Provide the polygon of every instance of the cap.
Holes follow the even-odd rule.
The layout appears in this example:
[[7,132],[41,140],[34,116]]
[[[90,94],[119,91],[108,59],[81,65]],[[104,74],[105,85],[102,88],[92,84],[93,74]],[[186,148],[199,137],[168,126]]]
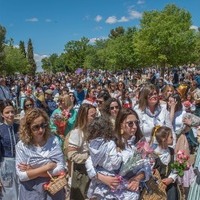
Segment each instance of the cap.
[[45,91],[45,95],[46,94],[52,95],[53,93],[54,92],[50,89],[48,89]]

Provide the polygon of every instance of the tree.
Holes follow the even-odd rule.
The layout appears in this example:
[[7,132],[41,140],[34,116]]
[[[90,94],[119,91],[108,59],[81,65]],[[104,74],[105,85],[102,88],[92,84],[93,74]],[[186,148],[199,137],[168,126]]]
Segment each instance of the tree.
[[138,64],[149,65],[155,65],[164,66],[171,65],[176,66],[181,64],[185,64],[192,61],[192,53],[194,49],[194,45],[195,41],[194,31],[190,29],[191,24],[191,16],[189,12],[183,9],[181,9],[172,4],[173,5],[168,5],[161,11],[156,11],[144,12],[140,25],[141,28],[137,31],[135,35],[133,44],[135,49],[135,53],[137,57]]
[[76,41],[72,41],[68,42],[65,46],[66,61],[66,65],[69,66],[69,69],[74,70],[80,67],[83,67],[84,63],[87,53],[88,46],[89,40],[88,38],[84,37],[80,39],[82,40]]
[[125,31],[125,29],[121,26],[118,27],[114,29],[111,29],[109,36],[110,39],[114,39],[120,36],[124,35]]
[[6,46],[5,49],[5,60],[4,64],[5,66],[4,71],[5,69],[6,74],[11,75],[15,73],[16,72],[24,74],[28,73],[29,68],[28,67],[28,61],[21,52],[21,50],[12,46]]
[[27,56],[30,67],[30,73],[31,75],[35,75],[36,69],[36,64],[34,58],[33,48],[31,39],[29,39],[28,43],[27,52]]
[[26,53],[24,41],[20,41],[19,44],[19,48],[21,52],[24,56],[25,59],[26,57]]
[[4,27],[0,25],[0,69],[2,72],[4,68],[3,63],[4,65],[5,54],[4,50],[5,44],[5,39],[6,31],[5,27]]

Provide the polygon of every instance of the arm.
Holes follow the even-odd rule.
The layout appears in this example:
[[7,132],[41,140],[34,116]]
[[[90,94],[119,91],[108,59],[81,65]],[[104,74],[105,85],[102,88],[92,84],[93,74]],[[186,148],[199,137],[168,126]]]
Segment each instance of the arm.
[[66,137],[65,144],[66,149],[65,151],[69,160],[79,164],[84,163],[88,157],[88,152],[89,151],[81,149],[83,148],[84,138],[83,137],[82,131],[76,129],[72,131],[71,130],[68,140]]
[[36,178],[40,176],[47,176],[46,171],[54,169],[56,167],[56,163],[52,162],[50,162],[44,165],[34,169],[30,167],[31,166],[27,164],[28,157],[26,153],[24,151],[23,145],[20,143],[22,145],[16,145],[16,172],[19,177],[19,178],[21,181],[25,181]]

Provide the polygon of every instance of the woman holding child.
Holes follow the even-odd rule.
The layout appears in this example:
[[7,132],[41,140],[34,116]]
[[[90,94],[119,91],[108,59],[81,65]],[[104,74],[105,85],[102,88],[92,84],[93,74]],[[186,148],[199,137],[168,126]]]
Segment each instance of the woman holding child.
[[[107,129],[108,132],[102,131],[103,128],[102,123],[103,119],[99,120],[99,124],[94,120],[89,126],[88,132],[89,138],[89,144],[90,156],[86,162],[86,166],[87,170],[89,176],[92,180],[88,193],[88,197],[92,199],[118,199],[135,200],[139,199],[139,191],[140,183],[145,180],[149,180],[150,169],[150,165],[147,163],[142,166],[138,168],[137,173],[132,173],[132,171],[124,176],[123,177],[119,176],[120,172],[120,168],[121,164],[126,163],[128,159],[132,156],[136,149],[135,145],[142,137],[141,130],[140,132],[138,117],[135,111],[131,109],[124,108],[119,111],[117,116],[115,126],[114,133],[112,136],[112,129]],[[97,156],[91,151],[95,152],[95,149],[94,140],[96,145],[98,141],[105,141],[99,146],[98,150],[104,152],[104,155],[98,154],[101,158],[102,162],[97,163]],[[116,158],[115,163],[111,162],[112,158]],[[95,132],[97,136],[91,136]],[[111,170],[112,175],[107,172]],[[109,123],[104,120],[104,124]],[[104,151],[106,145],[107,150]],[[97,131],[98,127],[100,129]]]

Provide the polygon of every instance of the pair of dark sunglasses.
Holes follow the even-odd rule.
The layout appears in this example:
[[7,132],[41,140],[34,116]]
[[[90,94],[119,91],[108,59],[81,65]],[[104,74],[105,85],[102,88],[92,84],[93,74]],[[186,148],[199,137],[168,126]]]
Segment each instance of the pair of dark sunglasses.
[[24,106],[28,107],[32,107],[34,105],[32,104],[27,104]]
[[119,106],[112,106],[111,105],[110,110],[119,109]]
[[32,131],[39,131],[41,127],[43,129],[44,129],[48,127],[48,124],[46,123],[40,123],[42,124],[33,125],[31,128]]
[[125,123],[129,126],[128,127],[132,128],[134,126],[138,126],[139,125],[139,121],[138,120],[134,121],[129,121]]

